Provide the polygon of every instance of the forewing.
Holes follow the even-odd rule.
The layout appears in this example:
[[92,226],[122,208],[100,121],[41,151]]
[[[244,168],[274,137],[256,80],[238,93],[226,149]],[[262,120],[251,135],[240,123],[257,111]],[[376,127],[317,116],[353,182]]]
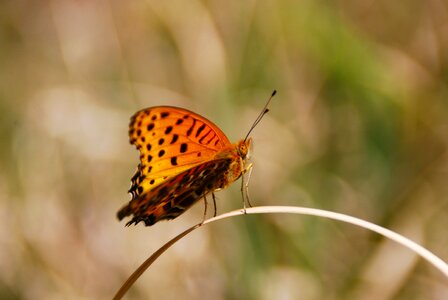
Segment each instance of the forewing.
[[231,145],[227,137],[215,124],[203,117],[193,112],[181,108],[166,106],[159,106],[145,109],[138,112],[132,117],[129,127],[130,143],[135,145],[140,153],[140,163],[136,172],[132,178],[130,192],[133,200],[147,193],[159,185],[163,184],[175,176],[197,165],[213,159],[218,152]]

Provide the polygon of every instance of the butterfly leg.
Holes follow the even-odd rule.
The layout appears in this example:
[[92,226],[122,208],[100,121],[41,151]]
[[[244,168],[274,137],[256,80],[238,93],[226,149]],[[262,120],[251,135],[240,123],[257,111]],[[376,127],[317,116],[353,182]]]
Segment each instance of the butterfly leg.
[[[241,185],[241,190],[243,201],[243,209],[245,214],[246,212],[246,201],[248,205],[250,207],[252,207],[251,203],[250,203],[248,190],[250,178],[251,176],[253,165],[251,162],[247,167],[244,168],[243,175],[240,177],[242,178]],[[246,182],[245,180],[245,173],[248,173],[247,180]]]
[[247,180],[245,184],[245,190],[246,200],[249,207],[252,207],[252,204],[250,203],[249,190],[249,184],[253,168],[253,163],[250,163],[246,169],[246,170],[244,171],[248,173],[247,178]]
[[217,211],[216,200],[215,195],[212,191],[212,196],[214,207],[214,213],[213,217],[216,217],[217,213]]
[[204,221],[206,220],[207,211],[207,207],[208,205],[207,203],[207,199],[205,195],[204,196],[204,211],[203,218],[201,224],[205,222]]

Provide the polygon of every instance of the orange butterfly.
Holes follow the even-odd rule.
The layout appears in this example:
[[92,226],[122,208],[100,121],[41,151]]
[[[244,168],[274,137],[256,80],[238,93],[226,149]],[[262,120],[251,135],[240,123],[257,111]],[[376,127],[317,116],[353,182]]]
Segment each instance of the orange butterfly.
[[208,194],[227,187],[251,168],[251,164],[246,165],[248,152],[251,145],[250,133],[268,110],[267,106],[277,91],[274,91],[244,140],[232,144],[221,130],[209,120],[193,112],[182,108],[167,106],[152,107],[138,111],[131,119],[129,130],[130,143],[135,145],[140,153],[140,163],[136,172],[131,179],[131,187],[129,191],[131,198],[130,202],[118,211],[117,216],[119,220],[133,214],[133,218],[125,225],[137,224],[141,221],[150,226],[161,220],[176,218],[196,202]]

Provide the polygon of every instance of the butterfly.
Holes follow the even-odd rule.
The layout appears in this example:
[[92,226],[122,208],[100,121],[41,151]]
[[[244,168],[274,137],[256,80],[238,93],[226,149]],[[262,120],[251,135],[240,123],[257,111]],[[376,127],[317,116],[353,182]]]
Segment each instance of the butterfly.
[[[146,226],[150,226],[161,220],[174,219],[191,207],[194,203],[212,193],[214,201],[214,192],[225,188],[238,179],[251,169],[252,165],[248,163],[248,155],[252,141],[249,134],[267,112],[269,102],[276,93],[275,89],[271,96],[244,139],[232,144],[219,127],[204,117],[186,109],[169,106],[159,106],[147,108],[139,111],[132,116],[129,127],[129,135],[130,143],[136,146],[140,153],[140,162],[135,173],[131,179],[131,186],[129,190],[132,199],[118,211],[117,216],[120,221],[125,218],[132,215],[132,219],[125,225],[137,224],[142,221]],[[247,199],[247,190],[244,196],[244,184],[242,180],[243,205]]]

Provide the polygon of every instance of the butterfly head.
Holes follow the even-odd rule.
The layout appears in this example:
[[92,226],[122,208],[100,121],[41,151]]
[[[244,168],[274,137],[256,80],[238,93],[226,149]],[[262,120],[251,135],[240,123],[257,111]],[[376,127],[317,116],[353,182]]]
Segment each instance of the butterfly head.
[[243,159],[245,159],[249,158],[250,150],[252,143],[252,138],[247,138],[247,139],[239,141],[237,147],[237,152],[239,156]]

